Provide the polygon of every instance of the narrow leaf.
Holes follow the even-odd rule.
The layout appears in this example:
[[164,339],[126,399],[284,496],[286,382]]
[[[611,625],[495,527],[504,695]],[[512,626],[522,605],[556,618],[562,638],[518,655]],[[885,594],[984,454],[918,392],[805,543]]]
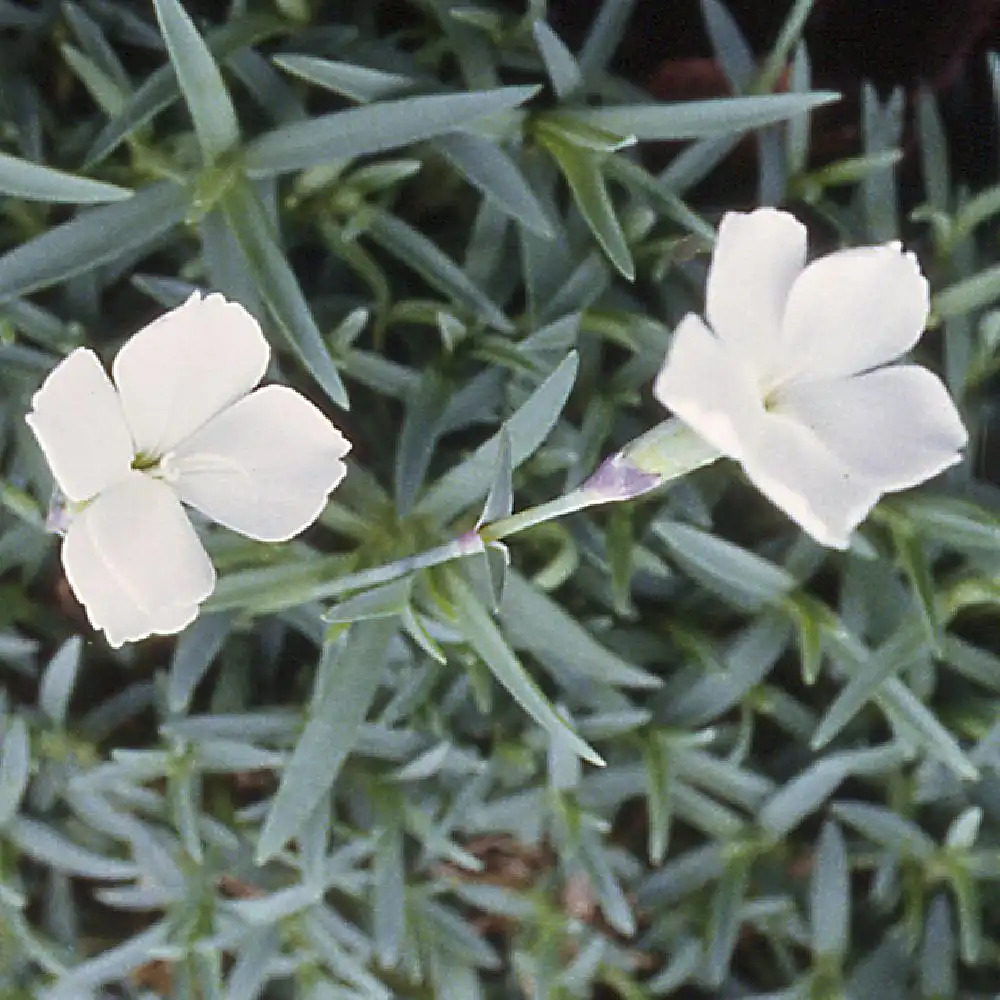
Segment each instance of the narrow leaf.
[[500,431],[498,460],[493,481],[490,486],[485,505],[477,524],[477,528],[510,515],[513,507],[512,459],[510,434],[507,426],[502,426]]
[[74,218],[13,249],[0,258],[0,301],[22,296],[91,270],[152,243],[184,218],[188,205],[188,193],[182,188],[167,181],[145,187],[126,200],[116,204],[86,210]]
[[574,110],[565,114],[587,124],[616,134],[634,136],[639,140],[671,141],[723,135],[756,128],[798,115],[809,109],[839,100],[840,95],[833,92],[813,92],[802,94],[786,94],[700,100],[671,104],[637,104]]
[[177,0],[154,0],[154,7],[163,38],[180,87],[192,118],[204,162],[208,165],[239,143],[239,129],[235,111],[219,70],[208,48],[187,13]]
[[511,332],[514,326],[495,303],[445,254],[430,239],[389,212],[379,211],[372,220],[366,231],[381,247],[418,273],[430,284],[474,312],[497,330]]
[[[180,96],[180,88],[172,65],[167,65],[152,73],[127,102],[120,113],[101,131],[87,155],[86,166],[89,167],[102,160],[124,140]],[[215,30],[208,32],[205,39],[209,51],[217,62],[225,62],[228,57],[246,46],[254,44],[282,30],[284,22],[273,15],[256,14],[233,20]]]
[[401,74],[386,72],[350,63],[335,61],[314,56],[294,53],[275,55],[272,61],[282,69],[306,81],[337,93],[362,104],[383,99],[415,86],[416,80]]
[[616,215],[602,172],[603,154],[576,147],[545,131],[540,131],[539,138],[556,160],[569,186],[578,209],[609,259],[624,277],[632,281],[635,276],[635,267],[624,233]]
[[544,20],[537,20],[532,27],[534,38],[557,96],[563,100],[571,96],[582,86],[583,80],[581,70],[572,54],[563,41]]
[[680,566],[700,582],[733,603],[748,610],[756,610],[776,602],[795,586],[795,579],[784,569],[749,551],[692,526],[673,522],[659,522],[654,525],[654,532],[667,546],[671,554]]
[[263,864],[300,830],[317,804],[336,780],[343,765],[354,746],[360,729],[380,683],[385,651],[396,625],[392,620],[379,619],[354,624],[345,642],[329,642],[324,648],[317,672],[318,696],[311,706],[308,720],[285,772],[262,829],[256,855],[258,864]]
[[0,152],[0,193],[23,199],[55,203],[93,203],[121,201],[132,196],[132,191],[107,183],[77,176],[8,155]]
[[324,164],[333,159],[344,160],[397,148],[460,128],[478,119],[514,108],[528,100],[536,93],[537,87],[523,86],[456,94],[430,95],[382,102],[325,115],[286,125],[259,137],[247,146],[246,165],[252,176],[271,176]]
[[[572,351],[504,424],[510,436],[512,468],[516,469],[534,453],[548,435],[562,411],[574,383],[578,366],[578,357]],[[501,432],[498,431],[466,460],[451,470],[429,489],[416,508],[415,513],[441,521],[447,520],[474,503],[488,492],[499,456]]]
[[543,664],[549,667],[567,688],[577,685],[583,679],[604,685],[653,690],[662,684],[659,678],[635,666],[603,646],[572,616],[554,600],[515,571],[510,571],[499,618],[516,649],[526,649]]
[[391,617],[403,614],[409,606],[413,577],[407,576],[361,593],[338,604],[323,615],[323,621],[332,624],[347,624],[357,621]]
[[228,223],[258,283],[259,291],[287,344],[334,403],[346,409],[348,405],[347,392],[320,333],[308,304],[261,203],[251,186],[244,182],[233,185],[223,197],[222,208]]
[[73,636],[60,647],[50,661],[43,675],[39,695],[39,706],[48,718],[57,725],[63,725],[79,667],[83,641],[80,636]]
[[455,571],[446,571],[450,595],[453,601],[457,617],[456,623],[469,643],[490,670],[494,677],[529,715],[544,729],[565,739],[577,755],[591,763],[602,766],[604,762],[596,752],[570,729],[557,713],[506,643],[491,617],[477,600],[468,584]]
[[232,628],[233,616],[225,613],[202,615],[182,633],[175,647],[170,666],[167,684],[167,703],[171,713],[179,713],[186,709],[197,686],[221,650]]
[[826,822],[823,827],[816,853],[815,866],[810,885],[810,920],[812,928],[813,949],[820,954],[843,956],[847,948],[851,910],[850,886],[847,853],[842,833],[835,822]]
[[27,728],[23,719],[18,717],[9,723],[0,748],[0,828],[16,816],[29,779],[31,763],[31,752]]
[[438,137],[434,147],[472,184],[479,189],[507,214],[529,229],[546,239],[552,237],[554,231],[546,212],[513,159],[496,142],[470,133],[457,132]]

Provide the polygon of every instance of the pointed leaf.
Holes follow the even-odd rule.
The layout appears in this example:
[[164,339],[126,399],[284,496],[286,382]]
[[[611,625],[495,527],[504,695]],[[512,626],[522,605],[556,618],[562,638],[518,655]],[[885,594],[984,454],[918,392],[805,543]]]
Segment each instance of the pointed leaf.
[[30,778],[31,752],[27,727],[23,719],[18,717],[11,721],[7,727],[0,749],[0,829],[16,815]]
[[415,86],[416,82],[413,78],[350,63],[331,60],[309,55],[289,53],[275,55],[272,60],[280,68],[306,81],[335,92],[360,103],[378,101]]
[[[86,163],[88,168],[103,159],[125,139],[180,96],[181,91],[172,65],[166,65],[150,75],[126,103],[120,114],[110,121],[100,133],[88,153]],[[208,32],[205,38],[208,50],[217,62],[224,63],[229,56],[248,45],[252,45],[282,30],[285,25],[280,18],[264,14],[255,14],[233,20],[215,30]]]
[[167,703],[171,713],[179,713],[187,709],[195,689],[221,650],[232,629],[234,616],[226,613],[213,614],[203,614],[181,634],[175,647],[170,665],[167,686]]
[[52,658],[44,672],[39,693],[39,706],[48,718],[58,726],[63,725],[79,667],[83,641],[80,636],[73,636],[60,647]]
[[476,599],[469,585],[454,570],[446,570],[450,596],[454,604],[457,625],[468,642],[490,670],[494,677],[529,715],[543,728],[550,732],[560,734],[578,755],[589,762],[600,766],[604,763],[600,756],[569,728],[557,713],[506,643],[491,617]]
[[356,742],[359,731],[379,686],[386,647],[397,626],[391,619],[377,619],[352,625],[346,640],[329,642],[325,645],[317,672],[318,696],[311,705],[307,722],[273,800],[261,832],[256,854],[257,864],[263,864],[302,828],[317,804],[336,780],[343,765]]
[[136,192],[131,198],[116,204],[85,210],[74,218],[13,249],[0,258],[0,301],[21,296],[91,270],[152,243],[184,218],[188,207],[188,192],[174,183],[163,182],[150,185]]
[[403,615],[409,606],[413,580],[413,576],[406,576],[379,587],[358,594],[338,604],[326,612],[321,618],[329,624],[347,624],[357,621],[398,616]]
[[[548,435],[561,413],[574,383],[578,366],[578,356],[572,351],[505,423],[505,428],[510,437],[512,468],[517,468],[534,453]],[[501,431],[498,431],[466,460],[451,470],[430,488],[416,508],[415,514],[445,522],[486,494],[493,480],[500,450]]]
[[816,854],[815,865],[810,885],[810,915],[813,949],[820,954],[843,956],[848,946],[851,909],[849,873],[846,847],[840,828],[836,823],[829,821],[823,825]]
[[931,838],[913,822],[885,808],[861,802],[841,801],[832,806],[835,815],[873,842],[896,853],[901,857],[915,858],[927,863],[934,855],[938,847]]
[[120,201],[131,197],[132,191],[111,184],[77,176],[8,155],[0,152],[0,193],[27,200],[35,200],[52,203],[92,203]]
[[187,13],[177,0],[154,0],[154,7],[163,38],[180,87],[192,118],[204,162],[210,164],[239,143],[239,129],[235,111],[219,70],[208,48]]
[[544,20],[535,20],[532,29],[534,38],[557,96],[563,100],[571,96],[582,86],[583,80],[581,70],[572,54],[563,41]]
[[584,679],[598,684],[640,689],[654,689],[662,685],[659,678],[631,664],[627,660],[605,648],[573,617],[554,600],[515,571],[510,571],[500,614],[500,620],[516,648],[529,650],[542,664],[553,670],[563,685],[570,686]]
[[321,165],[333,160],[345,160],[393,149],[458,129],[477,119],[512,109],[530,99],[537,91],[537,87],[522,86],[464,93],[422,96],[382,102],[338,112],[283,126],[256,139],[247,146],[245,161],[251,176],[270,176]]
[[434,146],[469,182],[478,188],[507,214],[545,239],[553,236],[553,228],[545,210],[513,159],[496,142],[470,133],[456,132],[436,138]]
[[477,530],[484,525],[511,515],[513,504],[512,463],[510,434],[507,426],[502,426],[500,431],[498,456],[495,477],[490,487],[484,507],[476,526]]
[[617,217],[602,174],[602,154],[579,148],[546,131],[540,131],[539,140],[555,158],[572,192],[576,205],[606,255],[624,277],[632,281],[635,276],[634,263],[623,231]]
[[378,212],[371,221],[366,233],[389,253],[421,275],[427,282],[478,315],[497,330],[512,332],[513,324],[487,295],[445,254],[429,239],[417,230],[388,212]]
[[795,587],[795,578],[784,569],[747,550],[692,526],[676,522],[657,522],[653,529],[657,537],[662,540],[682,568],[703,584],[738,606],[752,611],[776,602]]
[[620,135],[634,135],[638,140],[670,141],[731,134],[784,120],[808,110],[841,99],[838,93],[817,91],[803,94],[786,94],[687,101],[682,103],[638,104],[573,110],[565,113],[584,123]]
[[222,208],[228,223],[257,281],[260,293],[286,342],[334,403],[346,409],[348,405],[347,392],[320,333],[308,304],[261,203],[250,184],[242,182],[232,186],[223,197]]

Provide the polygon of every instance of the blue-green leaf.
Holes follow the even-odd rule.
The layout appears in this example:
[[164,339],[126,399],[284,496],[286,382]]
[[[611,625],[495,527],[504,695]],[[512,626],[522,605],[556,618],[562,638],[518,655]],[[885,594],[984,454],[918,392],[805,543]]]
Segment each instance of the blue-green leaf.
[[446,571],[450,595],[454,606],[457,626],[496,679],[531,718],[543,728],[565,740],[576,754],[593,764],[603,765],[603,759],[566,725],[512,651],[488,613],[476,598],[472,589],[456,571]]
[[416,85],[416,80],[401,74],[387,72],[349,63],[331,60],[309,55],[291,53],[274,55],[273,62],[282,69],[306,81],[335,92],[360,103],[382,100]]
[[392,619],[377,619],[353,624],[346,641],[329,641],[324,648],[316,679],[317,689],[304,729],[286,769],[261,831],[256,853],[257,864],[264,863],[301,829],[313,810],[336,780],[340,770],[354,746],[360,729],[380,683],[386,647],[397,626]]
[[246,147],[246,165],[252,176],[270,176],[393,149],[458,129],[478,119],[517,107],[536,94],[537,87],[523,86],[465,93],[422,96],[382,102],[316,117],[303,122],[291,123],[258,137]]
[[[548,435],[561,413],[574,383],[578,366],[577,353],[571,352],[555,370],[504,424],[510,436],[512,468],[516,468],[534,453]],[[419,515],[441,521],[447,520],[485,496],[493,480],[500,449],[501,432],[498,431],[466,460],[451,470],[432,486],[417,506],[415,512]]]
[[188,194],[185,189],[169,182],[159,182],[137,191],[130,199],[114,204],[86,210],[74,218],[13,249],[0,258],[0,301],[24,295],[91,270],[151,243],[183,219],[188,208]]
[[553,228],[545,210],[516,164],[499,145],[488,139],[469,133],[456,132],[437,138],[435,147],[456,169],[506,213],[540,236],[550,238],[553,234]]
[[429,239],[417,230],[388,212],[382,211],[375,213],[366,232],[386,251],[417,272],[430,284],[474,312],[496,329],[506,332],[513,331],[513,325],[495,303],[445,254]]
[[227,221],[257,281],[260,293],[286,342],[334,403],[345,408],[348,404],[347,392],[315,322],[312,313],[271,224],[257,195],[248,183],[242,182],[234,185],[224,194],[221,205]]
[[[180,96],[181,91],[172,65],[166,65],[150,75],[126,103],[121,112],[105,126],[88,152],[86,162],[88,167],[102,160],[124,140]],[[283,20],[271,15],[255,14],[231,21],[206,35],[205,42],[209,51],[217,62],[225,62],[229,55],[282,30],[284,26]]]
[[565,115],[594,127],[620,135],[630,135],[639,140],[672,141],[730,134],[755,128],[790,118],[812,108],[839,100],[840,95],[834,92],[813,92],[801,94],[785,94],[701,100],[672,104],[639,104],[568,110]]
[[204,161],[208,165],[239,143],[239,128],[235,111],[219,70],[208,48],[187,13],[177,0],[154,0],[154,7],[163,37],[182,92],[192,118]]
[[0,152],[0,193],[23,199],[55,203],[75,203],[80,204],[121,201],[132,196],[132,191],[107,183],[77,176],[8,155]]

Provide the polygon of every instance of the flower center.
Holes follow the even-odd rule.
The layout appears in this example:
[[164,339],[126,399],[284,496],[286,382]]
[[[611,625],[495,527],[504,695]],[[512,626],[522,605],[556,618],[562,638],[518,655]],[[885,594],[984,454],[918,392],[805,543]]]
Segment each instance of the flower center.
[[161,456],[140,452],[132,459],[131,469],[148,474],[152,478],[157,479],[169,484],[176,482],[178,475],[178,470],[172,454],[168,453]]

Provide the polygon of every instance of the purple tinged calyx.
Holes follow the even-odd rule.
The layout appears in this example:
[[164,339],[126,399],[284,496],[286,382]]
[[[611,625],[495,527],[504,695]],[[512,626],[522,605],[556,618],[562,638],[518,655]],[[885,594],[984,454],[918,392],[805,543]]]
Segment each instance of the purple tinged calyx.
[[582,486],[581,490],[609,501],[626,500],[646,493],[660,485],[665,480],[660,475],[642,470],[625,455],[620,452],[604,460],[595,472]]

